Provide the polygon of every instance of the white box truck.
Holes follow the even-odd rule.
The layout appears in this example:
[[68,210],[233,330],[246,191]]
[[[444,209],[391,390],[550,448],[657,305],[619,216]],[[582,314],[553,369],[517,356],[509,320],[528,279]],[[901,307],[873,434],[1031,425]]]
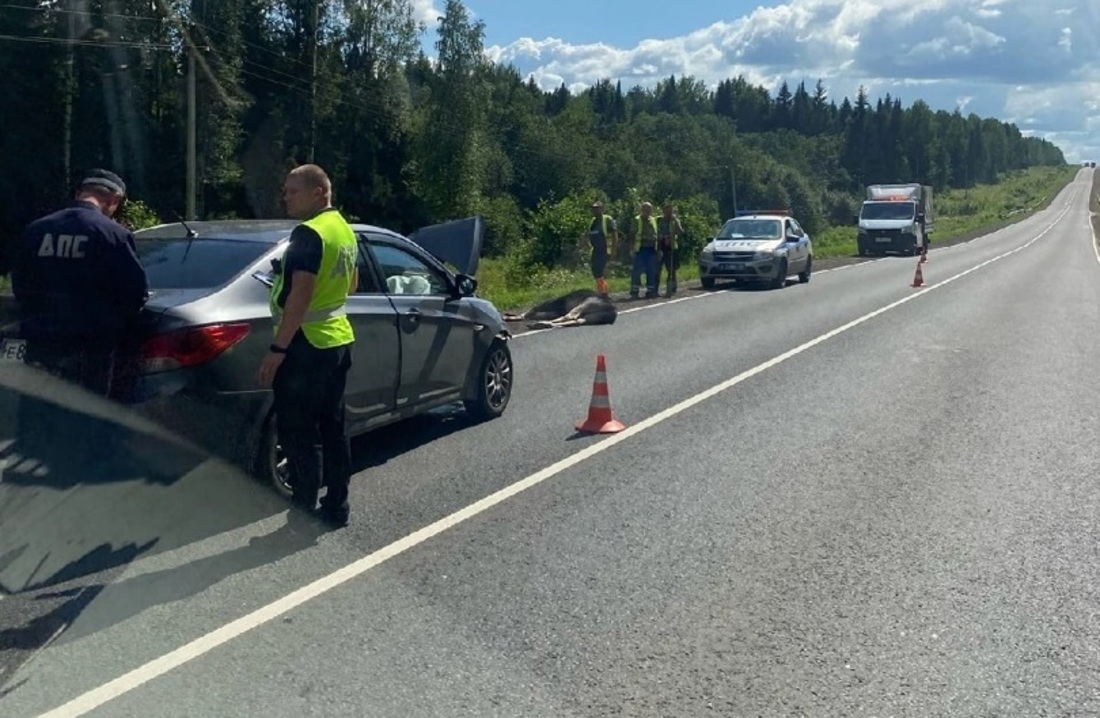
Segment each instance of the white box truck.
[[866,189],[867,196],[855,220],[858,227],[857,246],[860,255],[881,255],[891,251],[910,255],[920,254],[930,242],[930,235],[934,227],[933,191],[931,186],[915,183],[870,185]]

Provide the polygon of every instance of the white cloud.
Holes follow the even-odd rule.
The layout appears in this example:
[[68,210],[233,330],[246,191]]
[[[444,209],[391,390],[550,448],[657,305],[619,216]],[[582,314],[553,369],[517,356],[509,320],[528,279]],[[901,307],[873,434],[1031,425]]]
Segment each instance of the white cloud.
[[832,97],[853,96],[861,83],[875,96],[889,92],[907,104],[921,98],[938,110],[965,106],[965,111],[1018,123],[1021,128],[1060,144],[1070,161],[1100,157],[1100,111],[1092,103],[1100,94],[1100,41],[1091,28],[1100,27],[1100,3],[1096,0],[883,0],[790,0],[784,5],[761,7],[739,20],[716,23],[680,37],[644,40],[631,49],[601,44],[574,45],[560,38],[521,38],[510,44],[486,49],[492,60],[514,64],[546,89],[563,84],[577,90],[602,79],[621,80],[625,86],[650,85],[671,75],[692,75],[711,83],[739,75],[773,89],[784,79],[791,82],[824,80]]
[[424,26],[430,30],[434,29],[438,23],[438,18],[443,15],[443,10],[436,6],[435,0],[412,0],[413,14],[415,20],[424,24]]

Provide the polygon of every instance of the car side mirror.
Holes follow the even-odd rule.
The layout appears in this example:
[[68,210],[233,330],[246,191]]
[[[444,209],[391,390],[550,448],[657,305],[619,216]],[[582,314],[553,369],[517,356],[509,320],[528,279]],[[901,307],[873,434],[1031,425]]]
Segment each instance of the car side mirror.
[[473,277],[463,274],[459,274],[456,278],[456,288],[459,295],[463,297],[471,297],[475,295],[478,284],[477,280]]
[[852,217],[853,224],[858,225],[859,223],[859,215],[855,213]]

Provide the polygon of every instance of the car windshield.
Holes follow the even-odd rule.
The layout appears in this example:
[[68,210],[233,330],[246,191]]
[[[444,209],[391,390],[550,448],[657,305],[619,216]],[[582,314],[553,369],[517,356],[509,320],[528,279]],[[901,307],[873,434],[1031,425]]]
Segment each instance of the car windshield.
[[202,237],[189,240],[184,237],[165,238],[161,237],[143,237],[139,233],[135,237],[138,255],[146,271],[150,289],[201,289],[221,286],[258,259],[271,247],[267,243],[210,237]]
[[777,239],[781,237],[781,224],[778,220],[764,219],[735,219],[727,222],[717,234],[716,239],[739,239],[743,238],[762,239]]
[[861,218],[867,220],[911,220],[914,216],[914,204],[910,202],[875,202],[863,204]]

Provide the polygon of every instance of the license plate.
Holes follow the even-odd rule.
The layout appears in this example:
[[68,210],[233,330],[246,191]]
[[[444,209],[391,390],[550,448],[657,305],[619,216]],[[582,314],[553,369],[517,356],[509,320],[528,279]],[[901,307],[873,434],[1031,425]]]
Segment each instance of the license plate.
[[0,341],[0,361],[9,362],[25,362],[26,343],[25,340],[7,338]]
[[723,271],[737,270],[743,267],[743,264],[739,263],[723,263],[719,265],[719,269]]
[[875,241],[879,243],[890,243],[893,239],[889,237],[878,237]]

